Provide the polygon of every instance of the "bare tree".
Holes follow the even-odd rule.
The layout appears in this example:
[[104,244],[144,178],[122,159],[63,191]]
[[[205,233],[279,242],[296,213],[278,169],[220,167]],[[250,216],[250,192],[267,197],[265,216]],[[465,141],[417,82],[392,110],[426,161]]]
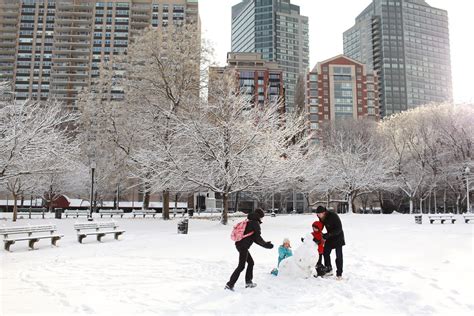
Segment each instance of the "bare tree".
[[[130,45],[126,55],[118,56],[101,70],[101,76],[98,81],[84,97],[84,111],[100,112],[101,119],[100,136],[109,149],[116,147],[111,152],[121,160],[122,164],[118,164],[125,172],[126,177],[132,177],[139,180],[144,192],[143,208],[148,208],[152,190],[162,192],[164,199],[168,201],[170,190],[176,191],[180,189],[170,182],[164,183],[162,187],[151,186],[151,170],[156,170],[158,161],[151,167],[143,164],[135,158],[138,152],[146,148],[154,150],[156,154],[165,153],[174,143],[174,130],[178,127],[172,116],[191,110],[186,105],[199,102],[200,93],[205,84],[203,73],[206,72],[210,50],[206,43],[202,43],[198,28],[192,24],[179,26],[170,25],[164,28],[149,28]],[[164,200],[163,219],[169,219],[169,204]],[[162,173],[166,173],[167,164],[161,164]],[[93,121],[98,115],[88,115],[89,121]],[[122,96],[121,100],[113,99],[113,95]],[[111,93],[114,89],[123,93]],[[92,106],[97,109],[86,110]]]
[[341,120],[331,124],[323,130],[322,149],[322,162],[320,165],[320,172],[313,181],[314,186],[318,186],[322,192],[333,191],[340,192],[347,201],[350,213],[353,213],[353,202],[356,197],[361,194],[367,194],[379,188],[387,179],[389,168],[386,151],[382,140],[379,136],[376,123],[366,120]]
[[[183,179],[194,185],[222,194],[224,205],[222,223],[227,224],[228,199],[230,194],[243,191],[257,191],[271,184],[283,183],[292,175],[293,166],[302,160],[306,139],[295,140],[294,136],[300,134],[305,125],[304,117],[288,116],[282,120],[280,103],[260,105],[251,105],[249,97],[236,93],[235,77],[231,74],[224,77],[214,89],[210,90],[209,100],[193,105],[192,115],[176,117],[179,127],[172,135],[175,146],[166,148],[167,157],[163,157],[155,151],[144,150],[139,157],[143,165],[152,166],[153,186],[161,187],[166,182],[175,179]],[[167,173],[157,166],[168,165]]]
[[[413,200],[417,195],[423,200],[427,196],[436,195],[437,190],[443,191],[449,188],[457,195],[456,199],[458,204],[463,191],[464,171],[467,166],[472,166],[472,146],[474,138],[474,130],[471,123],[474,118],[472,105],[441,104],[421,107],[392,116],[384,120],[381,127],[383,134],[388,142],[391,153],[393,170],[393,180],[409,199],[411,214],[413,210]],[[438,201],[435,197],[434,204]],[[427,192],[419,192],[423,189]]]

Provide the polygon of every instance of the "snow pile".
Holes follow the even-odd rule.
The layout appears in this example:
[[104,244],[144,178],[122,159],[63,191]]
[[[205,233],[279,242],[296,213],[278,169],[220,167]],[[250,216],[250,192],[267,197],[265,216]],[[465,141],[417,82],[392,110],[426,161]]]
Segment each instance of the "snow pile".
[[[333,277],[323,278],[275,277],[268,272],[277,264],[278,244],[285,236],[290,239],[294,248],[294,256],[306,247],[299,242],[315,220],[315,215],[263,217],[262,237],[276,244],[270,251],[254,244],[250,249],[255,265],[253,281],[259,285],[252,289],[245,289],[245,271],[241,275],[232,293],[223,289],[238,261],[238,253],[230,237],[231,228],[242,218],[233,219],[226,227],[216,221],[189,219],[189,235],[177,234],[178,218],[168,221],[150,218],[114,218],[120,229],[127,230],[118,242],[108,235],[99,244],[92,235],[79,244],[73,226],[75,222],[84,222],[86,219],[23,219],[14,224],[10,221],[0,220],[0,225],[55,224],[64,236],[58,243],[58,247],[52,247],[46,239],[35,244],[38,250],[30,251],[26,241],[20,241],[11,246],[11,253],[0,250],[0,316],[27,315],[151,315],[334,315],[474,315],[474,283],[473,224],[467,224],[456,214],[456,224],[430,224],[424,214],[423,225],[416,225],[412,215],[341,215],[345,236],[343,281],[338,281]],[[0,213],[0,218],[10,216]],[[334,251],[332,257],[333,267],[335,258]],[[104,218],[96,221],[111,221]]]
[[318,258],[317,247],[313,240],[311,233],[304,237],[304,241],[294,252],[293,256],[285,259],[280,263],[279,276],[283,277],[296,278],[308,278],[312,276],[315,272],[315,266],[317,262]]

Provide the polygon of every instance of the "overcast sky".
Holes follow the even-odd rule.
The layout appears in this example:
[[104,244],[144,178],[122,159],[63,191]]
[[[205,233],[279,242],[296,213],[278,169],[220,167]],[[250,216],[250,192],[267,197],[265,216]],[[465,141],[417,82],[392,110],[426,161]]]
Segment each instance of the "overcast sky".
[[[353,25],[356,17],[372,0],[294,0],[290,2],[301,6],[301,14],[309,17],[310,63],[310,69],[318,62],[343,53],[342,33]],[[426,0],[431,6],[447,10],[450,24],[451,57],[454,94],[455,101],[474,101],[474,10],[474,0]],[[218,64],[224,65],[226,61],[226,54],[231,48],[231,6],[242,1],[240,0],[199,0],[199,7],[204,37],[212,42],[215,52],[215,59]]]

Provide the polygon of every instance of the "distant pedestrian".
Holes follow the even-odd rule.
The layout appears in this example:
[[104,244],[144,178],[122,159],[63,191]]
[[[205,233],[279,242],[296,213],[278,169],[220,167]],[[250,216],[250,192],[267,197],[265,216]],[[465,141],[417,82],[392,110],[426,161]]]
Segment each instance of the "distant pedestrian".
[[336,275],[337,279],[341,279],[343,271],[343,255],[342,248],[345,244],[344,234],[341,221],[338,215],[334,212],[328,211],[324,206],[319,206],[316,210],[317,215],[319,219],[324,225],[327,232],[322,235],[323,239],[325,240],[324,249],[324,262],[326,269],[326,275],[332,275],[332,268],[330,256],[332,249],[335,249],[336,255]]
[[[234,290],[234,286],[238,279],[241,273],[245,268],[245,263],[247,263],[247,267],[245,276],[246,288],[251,288],[256,287],[257,283],[253,283],[253,272],[254,262],[252,257],[249,252],[249,249],[254,242],[263,247],[268,249],[272,249],[273,245],[270,241],[266,242],[261,236],[261,230],[260,225],[262,222],[261,220],[264,216],[264,212],[260,209],[256,209],[255,211],[248,214],[247,218],[248,220],[240,223],[235,226],[232,235],[233,239],[236,240],[235,244],[236,248],[239,253],[239,262],[237,267],[231,276],[224,289]],[[244,231],[239,231],[240,228]]]

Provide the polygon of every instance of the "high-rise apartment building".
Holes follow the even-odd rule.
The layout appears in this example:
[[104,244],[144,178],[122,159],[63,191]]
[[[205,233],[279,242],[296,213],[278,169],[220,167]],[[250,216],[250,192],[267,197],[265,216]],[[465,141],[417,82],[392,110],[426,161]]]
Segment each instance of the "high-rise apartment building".
[[290,0],[243,0],[242,2],[232,7],[232,52],[254,52],[261,53],[264,60],[277,62],[283,70],[285,90],[286,110],[292,112],[295,102],[296,85],[299,76],[306,74],[309,66],[309,52],[308,17],[300,15],[300,7],[290,3]]
[[350,119],[366,118],[379,120],[378,83],[376,72],[367,69],[365,65],[343,55],[340,55],[318,63],[307,76],[307,105],[309,108],[309,114],[310,128],[314,136],[323,122],[332,121],[339,119],[352,118]]
[[148,26],[161,27],[171,24],[194,23],[199,27],[198,0],[113,0],[105,1],[83,0],[20,0],[16,1],[0,0],[0,80],[12,80],[17,100],[31,99],[44,99],[53,96],[72,105],[81,89],[89,86],[92,78],[97,77],[101,63],[126,50],[131,39]]
[[223,67],[211,67],[209,71],[209,89],[212,90],[218,80],[228,71],[234,72],[237,77],[240,92],[248,95],[252,98],[252,102],[262,104],[266,102],[275,102],[282,101],[282,106],[284,106],[283,72],[277,63],[267,61],[262,58],[260,53],[236,53],[232,52],[227,54],[227,66]]
[[375,70],[379,76],[381,109],[382,117],[421,105],[452,100],[452,88],[450,54],[448,19],[447,11],[432,7],[425,0],[374,0],[356,19],[355,25],[344,33],[344,54],[367,65],[368,70]]

